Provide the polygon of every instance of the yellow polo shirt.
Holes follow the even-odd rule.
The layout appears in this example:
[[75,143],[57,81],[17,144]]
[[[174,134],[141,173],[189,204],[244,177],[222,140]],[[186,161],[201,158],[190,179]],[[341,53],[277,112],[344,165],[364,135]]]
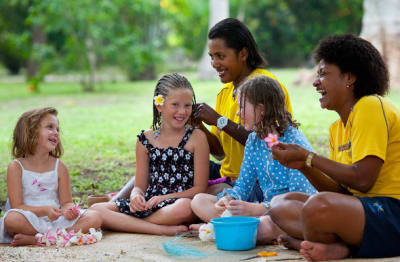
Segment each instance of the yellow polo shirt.
[[[333,123],[330,128],[330,148],[331,154],[330,159],[344,164],[351,165],[361,160],[367,156],[375,156],[385,161],[374,185],[366,194],[353,189],[347,188],[356,196],[366,196],[370,197],[379,196],[386,196],[400,199],[400,113],[391,102],[381,97],[375,96],[364,96],[354,106],[345,127],[340,119]],[[379,97],[383,103],[380,102]]]
[[[228,134],[223,131],[221,131],[215,126],[211,126],[211,133],[217,137],[225,153],[225,157],[222,162],[220,173],[222,177],[229,177],[235,180],[239,175],[244,152],[244,146],[242,145]],[[231,82],[224,85],[217,96],[216,108],[216,112],[221,115],[226,117],[235,123],[239,123],[240,117],[236,115],[239,109],[237,97],[233,98],[234,84]],[[283,84],[279,82],[276,77],[265,69],[256,69],[248,76],[251,78],[260,75],[265,75],[278,81],[282,88],[285,98],[285,106],[292,115],[292,108],[289,96],[287,91]]]

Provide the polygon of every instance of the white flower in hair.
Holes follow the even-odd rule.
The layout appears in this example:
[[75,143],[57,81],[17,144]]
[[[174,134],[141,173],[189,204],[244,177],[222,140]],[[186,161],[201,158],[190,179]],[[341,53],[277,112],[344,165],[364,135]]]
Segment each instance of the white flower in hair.
[[157,106],[162,106],[164,103],[164,99],[162,95],[161,94],[159,95],[154,97],[154,104]]

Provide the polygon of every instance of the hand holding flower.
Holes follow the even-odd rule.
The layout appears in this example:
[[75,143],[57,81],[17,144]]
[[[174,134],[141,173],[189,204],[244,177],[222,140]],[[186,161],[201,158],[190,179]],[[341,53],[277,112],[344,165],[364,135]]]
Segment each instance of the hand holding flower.
[[272,147],[272,154],[274,159],[278,161],[283,165],[289,168],[297,169],[299,170],[304,168],[305,166],[305,162],[308,152],[307,150],[303,148],[296,144],[295,144],[278,143]]
[[55,206],[48,206],[46,211],[47,215],[47,217],[48,217],[50,221],[54,221],[58,219],[62,214],[61,209]]

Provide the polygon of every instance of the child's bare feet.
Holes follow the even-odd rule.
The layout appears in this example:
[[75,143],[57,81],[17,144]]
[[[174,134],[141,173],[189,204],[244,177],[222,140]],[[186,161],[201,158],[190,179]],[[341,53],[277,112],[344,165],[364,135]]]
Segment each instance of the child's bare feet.
[[15,234],[11,243],[11,246],[18,246],[33,245],[36,243],[35,236],[22,234]]
[[278,238],[278,244],[283,246],[289,249],[300,250],[300,245],[301,243],[303,241],[292,237],[288,235],[280,235]]
[[177,234],[180,234],[188,231],[188,227],[183,225],[178,225],[180,226],[166,226],[165,230],[162,233],[162,235],[166,235],[173,236]]
[[304,256],[307,261],[316,261],[335,260],[344,258],[348,256],[350,252],[348,247],[342,243],[338,243],[326,244],[308,241],[302,241],[301,246],[300,253]]
[[272,220],[269,215],[260,217],[260,222],[258,226],[257,237],[257,243],[262,244],[273,244],[274,242],[280,235],[285,234]]
[[192,231],[196,231],[198,232],[200,227],[206,223],[199,223],[197,224],[192,224],[189,226],[189,230]]

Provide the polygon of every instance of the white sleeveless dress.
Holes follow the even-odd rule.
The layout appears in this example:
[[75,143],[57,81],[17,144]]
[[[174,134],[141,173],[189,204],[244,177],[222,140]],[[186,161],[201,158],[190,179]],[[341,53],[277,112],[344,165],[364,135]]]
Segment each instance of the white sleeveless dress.
[[[57,159],[54,170],[42,173],[38,173],[24,169],[24,168],[20,161],[14,160],[22,167],[22,189],[24,204],[30,206],[47,206],[47,205],[60,207],[58,192],[58,169],[59,159]],[[86,210],[81,210],[79,215],[76,219],[69,221],[64,216],[60,216],[56,221],[50,221],[47,216],[38,217],[37,215],[30,211],[19,209],[10,209],[8,200],[5,208],[6,213],[0,220],[0,243],[10,243],[13,237],[8,234],[7,230],[4,226],[4,220],[9,212],[17,212],[25,216],[25,217],[31,224],[36,231],[40,233],[45,233],[50,230],[54,230],[58,228],[68,228],[74,225],[83,213]]]

